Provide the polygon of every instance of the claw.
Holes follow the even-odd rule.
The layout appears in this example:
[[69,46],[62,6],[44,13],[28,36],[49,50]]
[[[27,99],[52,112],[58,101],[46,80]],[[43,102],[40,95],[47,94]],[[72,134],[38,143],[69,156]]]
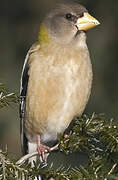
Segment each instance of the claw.
[[50,147],[46,146],[42,144],[41,145],[40,139],[40,135],[37,135],[37,150],[41,157],[43,162],[46,162],[46,154],[45,153],[50,151]]

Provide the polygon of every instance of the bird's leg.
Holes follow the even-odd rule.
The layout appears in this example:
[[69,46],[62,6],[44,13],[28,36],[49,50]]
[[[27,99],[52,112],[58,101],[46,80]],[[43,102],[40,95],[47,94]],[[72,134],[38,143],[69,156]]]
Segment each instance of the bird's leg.
[[44,163],[46,161],[46,157],[45,153],[50,151],[50,147],[46,146],[42,144],[41,143],[40,139],[40,135],[38,135],[36,136],[37,146],[37,150],[41,157]]
[[64,134],[64,138],[68,138],[70,136],[68,134]]
[[69,135],[67,134],[65,134],[63,135],[64,139],[64,144],[67,144],[69,140]]

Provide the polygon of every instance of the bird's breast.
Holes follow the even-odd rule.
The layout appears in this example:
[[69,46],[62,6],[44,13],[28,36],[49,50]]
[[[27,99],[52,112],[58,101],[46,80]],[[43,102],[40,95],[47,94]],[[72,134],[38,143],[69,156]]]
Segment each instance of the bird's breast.
[[25,123],[26,129],[29,134],[33,136],[36,134],[41,134],[43,141],[47,141],[53,139],[57,137],[57,133],[63,133],[68,126],[75,115],[80,115],[83,111],[88,100],[90,94],[92,77],[92,70],[88,50],[85,51],[81,50],[81,52],[76,51],[75,53],[73,52],[69,55],[66,53],[61,56],[59,52],[53,56],[45,56],[42,54],[35,54],[33,58],[29,73],[29,81],[27,93],[26,110],[26,119]]

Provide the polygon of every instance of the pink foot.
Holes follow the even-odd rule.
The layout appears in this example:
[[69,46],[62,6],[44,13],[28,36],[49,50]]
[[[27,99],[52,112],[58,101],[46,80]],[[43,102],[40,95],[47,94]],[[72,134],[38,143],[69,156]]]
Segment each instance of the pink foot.
[[64,135],[64,144],[68,143],[69,139],[69,135],[65,134]]
[[46,146],[42,144],[41,145],[40,139],[40,135],[37,135],[37,150],[41,157],[44,163],[46,161],[46,157],[45,153],[50,151],[50,147]]
[[64,138],[68,138],[69,136],[70,135],[64,134]]

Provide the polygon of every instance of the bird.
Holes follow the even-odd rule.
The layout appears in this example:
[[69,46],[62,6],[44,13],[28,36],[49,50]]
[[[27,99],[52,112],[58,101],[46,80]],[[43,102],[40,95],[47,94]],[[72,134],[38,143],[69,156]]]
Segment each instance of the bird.
[[85,108],[89,98],[91,92],[92,80],[93,79],[92,66],[89,51],[86,42],[86,31],[100,24],[98,20],[89,14],[87,9],[82,5],[76,2],[67,1],[65,2],[57,3],[55,7],[45,16],[40,25],[37,42],[32,45],[27,54],[24,63],[21,75],[20,88],[20,127],[21,141],[22,151],[24,155],[35,151],[39,151],[38,152],[44,162],[46,158],[45,152],[50,150],[50,146],[46,144],[49,144],[51,142],[57,142],[58,134],[63,134],[68,127],[72,120],[76,116],[81,116]]

